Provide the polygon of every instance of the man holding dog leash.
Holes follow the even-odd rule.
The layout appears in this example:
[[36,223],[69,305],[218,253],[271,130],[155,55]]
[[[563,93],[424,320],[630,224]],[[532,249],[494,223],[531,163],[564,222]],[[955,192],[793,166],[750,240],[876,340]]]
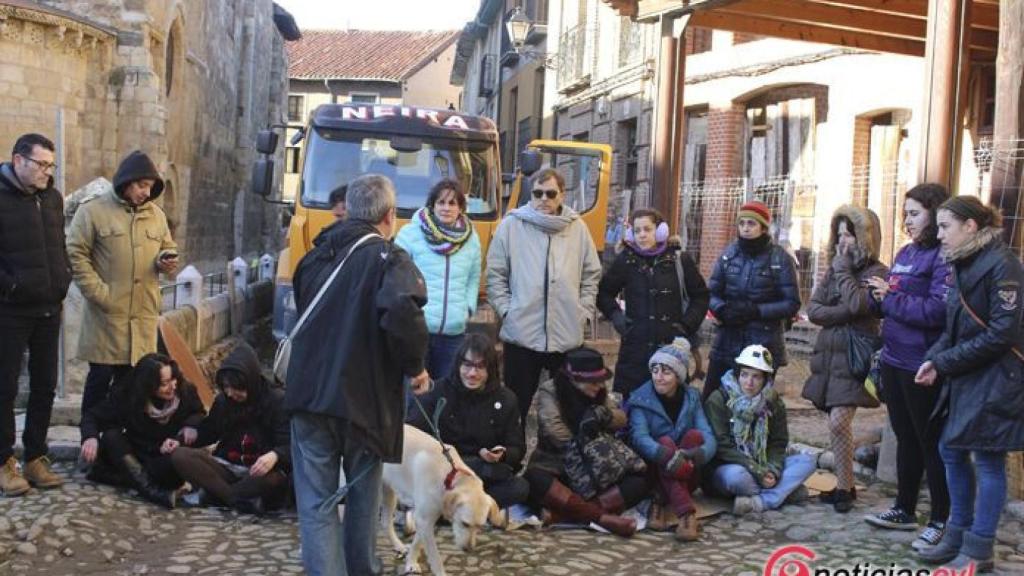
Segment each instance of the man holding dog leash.
[[[380,575],[383,566],[375,553],[383,462],[401,461],[404,413],[404,377],[408,377],[414,394],[427,393],[431,384],[424,366],[428,335],[421,307],[427,302],[425,282],[407,253],[391,243],[395,221],[395,190],[389,178],[369,173],[349,182],[346,202],[349,218],[316,239],[314,248],[300,262],[294,278],[295,299],[300,313],[323,293],[292,340],[285,403],[291,418],[294,479],[304,566],[309,575]],[[344,524],[339,520],[337,502],[347,488]],[[344,468],[347,487],[338,490],[339,468]],[[347,257],[332,282],[327,280]]]

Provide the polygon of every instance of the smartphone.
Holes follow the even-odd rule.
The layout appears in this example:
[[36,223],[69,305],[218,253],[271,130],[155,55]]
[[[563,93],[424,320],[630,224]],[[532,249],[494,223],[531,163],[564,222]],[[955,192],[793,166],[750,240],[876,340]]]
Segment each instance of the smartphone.
[[490,449],[491,452],[496,453],[504,453],[507,449],[503,446],[499,445]]

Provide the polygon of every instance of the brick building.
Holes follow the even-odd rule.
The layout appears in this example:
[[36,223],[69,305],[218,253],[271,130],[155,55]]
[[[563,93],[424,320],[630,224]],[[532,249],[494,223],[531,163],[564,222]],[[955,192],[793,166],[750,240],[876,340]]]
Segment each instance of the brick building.
[[269,0],[207,2],[200,0],[147,1],[143,0],[41,0],[0,0],[0,150],[9,151],[18,135],[29,131],[47,134],[59,144],[57,183],[68,194],[98,177],[111,178],[121,157],[137,147],[152,155],[168,182],[160,202],[168,215],[185,263],[195,264],[201,269],[217,269],[234,256],[266,252],[277,242],[278,214],[248,192],[255,130],[284,120],[286,69],[283,35],[298,35],[291,17]]

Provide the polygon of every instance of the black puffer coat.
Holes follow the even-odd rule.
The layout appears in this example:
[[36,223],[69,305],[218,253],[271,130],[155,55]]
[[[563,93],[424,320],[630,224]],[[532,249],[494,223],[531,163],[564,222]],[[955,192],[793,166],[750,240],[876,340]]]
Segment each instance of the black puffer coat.
[[46,190],[26,191],[17,180],[10,163],[0,164],[0,314],[23,316],[39,316],[58,313],[71,281],[71,269],[65,246],[63,200],[60,192],[50,185]]
[[[947,317],[945,331],[926,356],[934,365],[942,380],[943,387],[936,413],[948,410],[942,441],[951,448],[965,450],[1024,451],[1024,364],[1012,350],[1013,346],[1024,352],[1024,333],[1021,329],[1024,275],[1020,259],[1001,241],[1001,228],[986,228],[948,257],[954,267],[954,281],[947,298]],[[961,301],[961,296],[987,326],[983,326],[974,320]]]
[[283,407],[283,390],[271,388],[260,372],[259,362],[255,352],[249,345],[243,342],[234,349],[223,361],[217,373],[235,371],[241,373],[248,385],[248,398],[243,405],[232,401],[222,392],[216,397],[209,414],[198,427],[198,437],[194,445],[200,447],[218,443],[213,455],[236,464],[251,466],[256,458],[272,450],[277,453],[278,461],[275,469],[288,470],[291,466],[290,429],[288,416]]
[[[454,446],[465,462],[479,472],[482,467],[481,477],[510,476],[519,469],[526,450],[526,446],[517,399],[513,392],[496,381],[492,381],[479,390],[470,390],[454,379],[447,378],[435,382],[435,389],[421,399],[425,412],[432,418],[439,399],[445,398],[445,406],[440,416],[438,427],[443,441]],[[507,449],[501,462],[487,466],[478,466],[486,463],[478,456],[481,448],[489,449],[500,445]],[[433,431],[418,408],[414,404],[409,415],[409,423],[433,436]],[[504,471],[500,470],[502,466],[507,467]]]
[[[407,253],[390,242],[375,238],[367,241],[355,251],[306,322],[293,339],[285,397],[285,410],[325,415],[344,420],[346,438],[362,444],[387,462],[398,462],[402,456],[405,389],[402,376],[417,376],[423,371],[428,335],[422,307],[426,301],[426,288],[423,278]],[[350,248],[365,234],[378,232],[374,226],[364,221],[349,219],[318,238],[318,244],[300,260],[294,279],[295,300],[300,315]]]
[[[686,337],[694,348],[698,346],[697,334],[708,309],[710,293],[699,270],[691,258],[682,251],[678,239],[672,238],[663,254],[643,257],[627,244],[600,281],[597,305],[607,319],[619,310],[615,297],[622,293],[629,325],[622,337],[615,373],[614,390],[629,394],[649,378],[648,360],[657,349],[680,336]],[[686,309],[682,306],[677,260],[681,264],[688,301]]]
[[780,247],[770,242],[749,252],[740,248],[740,242],[736,241],[729,245],[716,263],[708,284],[711,294],[710,309],[720,319],[723,310],[735,302],[746,301],[755,304],[760,317],[740,325],[722,325],[717,328],[710,354],[712,359],[731,363],[748,344],[760,344],[768,347],[775,359],[775,367],[785,366],[787,362],[784,339],[785,323],[799,311],[801,305],[794,259]]

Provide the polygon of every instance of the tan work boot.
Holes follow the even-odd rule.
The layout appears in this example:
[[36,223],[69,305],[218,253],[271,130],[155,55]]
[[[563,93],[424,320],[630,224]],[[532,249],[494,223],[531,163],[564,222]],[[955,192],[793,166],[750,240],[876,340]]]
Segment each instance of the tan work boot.
[[699,532],[697,516],[695,512],[691,512],[683,515],[679,519],[679,523],[675,531],[675,539],[682,542],[690,542],[697,541],[699,537]]
[[63,479],[50,469],[50,461],[46,456],[42,456],[31,461],[25,464],[23,468],[23,473],[26,480],[35,487],[43,489],[60,487],[63,483]]
[[17,460],[12,456],[0,468],[0,491],[5,496],[9,497],[22,495],[29,491],[30,486],[17,468]]

